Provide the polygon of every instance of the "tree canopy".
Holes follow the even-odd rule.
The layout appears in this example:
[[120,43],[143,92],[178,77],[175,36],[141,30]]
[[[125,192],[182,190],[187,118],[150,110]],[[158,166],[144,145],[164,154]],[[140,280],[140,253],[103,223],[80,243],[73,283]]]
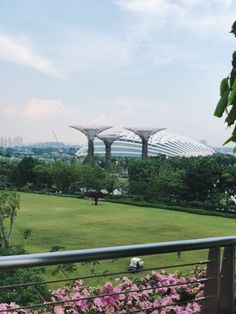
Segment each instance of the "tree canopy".
[[[221,82],[220,87],[220,98],[215,110],[214,115],[219,118],[223,116],[224,112],[226,114],[225,123],[226,123],[228,127],[233,127],[233,130],[231,136],[225,141],[224,145],[230,142],[232,142],[236,143],[236,128],[235,124],[236,116],[236,51],[234,51],[232,55],[232,68],[230,74],[225,77]],[[236,38],[236,21],[235,21],[232,26],[231,33],[233,33]],[[236,153],[236,148],[235,146],[234,150]]]
[[10,192],[4,191],[0,193],[0,244],[2,249],[4,249],[9,248],[10,244],[10,241],[13,228],[14,221],[18,210],[20,209],[20,198],[18,194],[14,192]]

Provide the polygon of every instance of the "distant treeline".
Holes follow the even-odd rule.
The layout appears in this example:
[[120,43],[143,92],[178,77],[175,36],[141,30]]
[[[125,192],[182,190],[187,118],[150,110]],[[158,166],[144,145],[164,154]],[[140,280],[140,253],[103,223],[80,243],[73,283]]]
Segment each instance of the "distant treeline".
[[143,161],[138,159],[124,159],[116,160],[107,165],[103,162],[98,160],[95,164],[81,163],[75,159],[68,163],[61,161],[56,161],[50,164],[46,164],[31,157],[26,157],[18,161],[13,161],[9,158],[4,158],[0,159],[0,189],[16,189],[26,191],[36,191],[69,194],[77,194],[82,196],[88,193],[95,192],[101,195],[101,191],[107,191],[110,196],[115,191],[123,196],[115,196],[116,198],[120,197],[131,198],[136,201],[145,202],[177,204],[188,205],[210,209],[230,210],[234,211],[235,207],[233,199],[236,194],[236,158],[232,155],[215,154],[215,155],[203,157],[168,157],[162,156],[151,158],[147,161]]

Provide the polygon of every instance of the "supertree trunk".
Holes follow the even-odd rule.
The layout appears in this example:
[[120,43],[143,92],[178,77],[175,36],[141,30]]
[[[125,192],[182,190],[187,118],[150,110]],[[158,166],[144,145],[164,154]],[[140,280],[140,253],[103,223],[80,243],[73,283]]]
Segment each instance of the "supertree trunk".
[[92,161],[94,158],[94,142],[93,140],[89,138],[88,141],[88,150],[87,157],[88,161]]
[[108,163],[111,159],[112,158],[111,151],[111,147],[112,143],[105,143],[105,161]]
[[142,160],[147,160],[148,158],[148,141],[146,140],[142,140]]
[[111,161],[112,156],[111,151],[111,147],[114,141],[118,140],[122,135],[118,134],[106,134],[104,135],[98,135],[97,137],[104,143],[105,147],[105,160],[107,164]]
[[143,160],[147,160],[148,158],[148,142],[151,136],[160,131],[164,130],[164,128],[124,128],[136,134],[141,139],[142,143],[142,158]]

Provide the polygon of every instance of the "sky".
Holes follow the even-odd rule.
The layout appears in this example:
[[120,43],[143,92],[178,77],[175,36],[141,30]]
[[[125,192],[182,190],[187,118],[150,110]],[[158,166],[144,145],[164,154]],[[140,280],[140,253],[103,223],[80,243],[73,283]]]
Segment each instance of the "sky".
[[212,116],[219,97],[219,82],[231,71],[231,55],[235,48],[236,39],[229,32],[236,17],[236,0],[47,0],[0,0],[0,137],[9,137],[22,136],[25,143],[48,141],[55,141],[53,131],[59,140],[68,143],[83,143],[87,140],[84,135],[69,127],[69,125],[106,125],[113,126],[117,129],[123,127],[165,127],[168,131],[197,140],[206,139],[210,145],[220,146],[231,132],[226,129],[223,119],[218,119]]

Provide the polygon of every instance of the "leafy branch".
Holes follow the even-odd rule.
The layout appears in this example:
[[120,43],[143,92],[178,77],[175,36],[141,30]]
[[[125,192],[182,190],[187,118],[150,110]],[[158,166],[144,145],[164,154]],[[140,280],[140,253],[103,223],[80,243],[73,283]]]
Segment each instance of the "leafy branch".
[[[223,145],[225,145],[230,142],[232,142],[236,143],[236,128],[235,124],[236,118],[236,51],[234,51],[232,55],[232,69],[229,75],[222,80],[220,86],[220,98],[215,110],[214,114],[215,116],[221,118],[225,112],[226,114],[225,123],[226,123],[228,127],[232,127],[234,124],[234,127],[231,136],[227,139]],[[236,38],[236,21],[235,21],[232,26],[231,33],[233,33]],[[233,151],[236,152],[236,146]]]

